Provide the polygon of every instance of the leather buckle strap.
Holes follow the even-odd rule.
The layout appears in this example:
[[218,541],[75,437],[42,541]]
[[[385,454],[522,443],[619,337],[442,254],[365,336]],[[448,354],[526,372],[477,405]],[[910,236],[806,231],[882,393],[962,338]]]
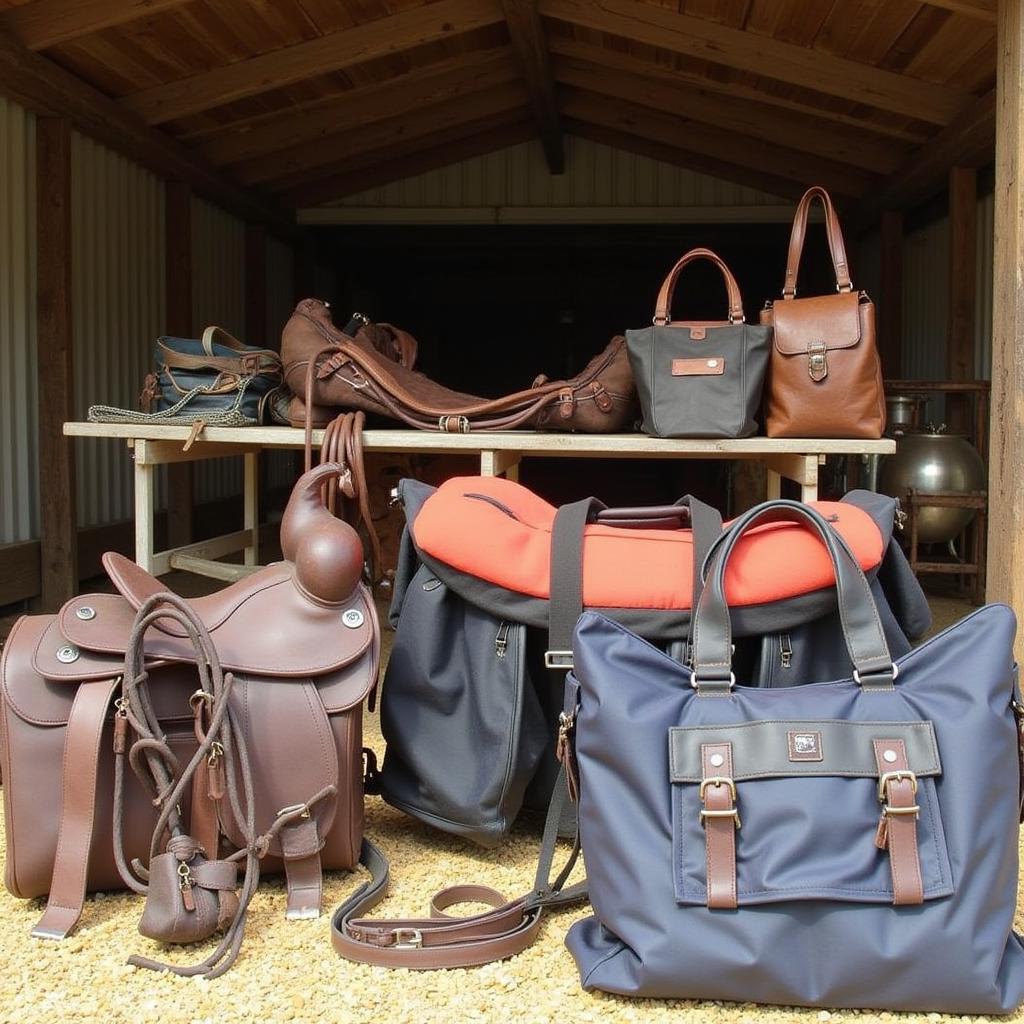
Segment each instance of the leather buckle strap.
[[878,798],[883,807],[874,842],[878,848],[888,850],[893,883],[894,905],[914,905],[922,903],[924,898],[917,835],[919,807],[916,801],[918,783],[916,775],[910,768],[903,739],[873,739],[873,748],[879,773]]
[[736,833],[741,826],[737,802],[737,790],[733,775],[732,743],[727,742],[701,744],[702,779],[699,792],[701,802],[700,819],[705,831],[706,843],[707,907],[714,909],[731,909],[737,907],[736,854]]

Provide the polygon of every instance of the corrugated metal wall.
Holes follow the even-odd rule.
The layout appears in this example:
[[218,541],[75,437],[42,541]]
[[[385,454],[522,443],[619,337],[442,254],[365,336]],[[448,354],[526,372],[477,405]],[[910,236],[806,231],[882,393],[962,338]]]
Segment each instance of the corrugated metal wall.
[[904,247],[904,269],[902,351],[902,376],[909,379],[936,380],[945,378],[948,321],[949,221],[945,217],[907,236]]
[[331,206],[344,208],[423,207],[458,209],[485,207],[657,207],[748,206],[777,205],[789,202],[764,192],[720,180],[569,135],[566,141],[566,173],[554,177],[548,172],[540,143],[532,141],[344,198]]
[[38,534],[36,429],[35,190],[35,118],[19,106],[0,97],[0,543],[28,540]]
[[[221,326],[240,339],[245,338],[245,223],[203,199],[194,199],[192,204],[193,306],[193,328],[198,334],[208,325]],[[242,459],[237,457],[197,463],[195,475],[195,501],[201,502],[225,498],[240,493],[242,482]]]
[[[266,303],[267,327],[266,331],[267,343],[272,348],[279,349],[282,330],[295,305],[294,284],[294,250],[290,247],[272,236],[267,239]],[[294,483],[299,465],[293,452],[271,450],[264,455],[263,470],[267,487],[273,489],[287,488]]]
[[[161,332],[165,321],[164,268],[164,189],[161,179],[84,136],[72,133],[72,307],[73,311],[76,419],[85,419],[89,405],[100,403],[136,409],[143,378],[151,366],[154,340]],[[130,453],[123,442],[82,439],[77,442],[78,523],[89,527],[132,518],[132,466]]]

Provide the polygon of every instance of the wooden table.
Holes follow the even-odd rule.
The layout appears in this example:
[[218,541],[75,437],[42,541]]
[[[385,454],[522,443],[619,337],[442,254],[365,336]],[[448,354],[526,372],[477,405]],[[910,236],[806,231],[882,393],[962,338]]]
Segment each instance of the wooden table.
[[[243,549],[247,565],[258,563],[258,454],[265,448],[303,449],[303,430],[289,427],[207,427],[187,452],[182,448],[190,433],[190,427],[70,422],[63,424],[67,436],[124,439],[134,454],[136,562],[157,576],[170,570],[172,557],[216,559]],[[637,434],[611,435],[566,434],[519,431],[452,434],[397,429],[365,431],[364,448],[368,451],[433,454],[460,453],[479,455],[481,475],[516,477],[523,456],[664,459],[730,459],[762,462],[767,468],[769,497],[779,497],[782,477],[799,484],[803,501],[817,498],[818,468],[827,455],[892,454],[896,448],[893,440],[773,439],[759,437],[740,440],[664,440]],[[244,458],[244,512],[241,530],[167,551],[154,552],[155,470],[158,465],[240,455]],[[314,446],[318,448],[324,432],[314,431]]]

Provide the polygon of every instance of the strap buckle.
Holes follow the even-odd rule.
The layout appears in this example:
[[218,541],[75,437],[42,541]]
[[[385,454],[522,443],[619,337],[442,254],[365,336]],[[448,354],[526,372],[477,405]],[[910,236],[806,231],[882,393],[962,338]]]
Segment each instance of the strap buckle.
[[574,668],[573,654],[572,650],[549,650],[544,652],[544,664],[547,669],[557,669],[570,670]]
[[401,927],[392,930],[392,936],[394,940],[391,948],[398,949],[415,949],[422,948],[423,944],[423,937],[420,929],[408,927]]
[[707,777],[700,782],[699,795],[702,804],[706,799],[706,792],[709,787],[727,786],[730,792],[731,799],[734,806],[726,809],[709,809],[702,807],[699,814],[702,827],[706,827],[706,820],[710,818],[732,818],[737,832],[741,827],[741,821],[738,809],[735,805],[737,801],[737,792],[735,783],[732,778],[721,776]]
[[[878,786],[878,800],[882,803],[886,803],[886,790],[889,782],[895,782],[909,780],[912,786],[912,793],[916,795],[918,788],[918,781],[915,773],[908,769],[885,771],[880,775]],[[898,808],[890,809],[886,804],[886,813],[903,814],[911,812],[917,813],[918,807],[911,808]]]
[[310,809],[308,803],[296,803],[282,808],[277,811],[276,817],[279,819],[288,815],[296,815],[302,819],[309,819],[311,815]]

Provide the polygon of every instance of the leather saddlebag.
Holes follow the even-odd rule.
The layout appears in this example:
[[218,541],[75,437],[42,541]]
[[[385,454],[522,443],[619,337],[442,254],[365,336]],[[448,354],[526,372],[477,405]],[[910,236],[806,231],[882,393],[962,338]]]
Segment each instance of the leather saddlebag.
[[[839,219],[826,190],[817,185],[806,192],[797,207],[791,234],[782,298],[765,306],[760,321],[775,328],[768,377],[766,409],[766,432],[769,437],[838,438],[881,438],[886,423],[882,371],[876,346],[874,305],[866,293],[853,290]],[[825,207],[825,226],[836,278],[836,294],[797,299],[797,275],[805,238],[809,209],[815,199],[820,199]]]
[[[108,552],[103,561],[117,593],[75,597],[55,616],[25,616],[15,624],[0,662],[0,719],[6,842],[5,885],[18,898],[50,897],[34,936],[61,939],[76,927],[87,891],[132,888],[144,893],[159,812],[145,764],[158,746],[176,778],[194,770],[190,760],[204,740],[210,752],[198,765],[180,803],[179,817],[205,858],[232,860],[232,850],[259,857],[263,871],[283,870],[287,880],[289,918],[319,914],[322,869],[352,869],[360,859],[363,825],[361,706],[377,680],[380,649],[379,627],[372,598],[361,581],[362,547],[353,529],[324,509],[320,490],[340,469],[324,464],[298,480],[282,522],[281,541],[286,560],[260,569],[215,594],[188,602],[189,617],[208,640],[231,688],[226,710],[233,729],[235,754],[207,741],[216,725],[203,716],[215,696],[203,688],[204,669],[196,669],[196,633],[170,614],[137,624],[136,612],[159,603],[163,585],[128,559]],[[130,684],[147,689],[153,736],[143,744],[127,696]],[[253,786],[252,819],[240,822],[231,782],[224,788],[225,771]],[[125,666],[127,650],[144,659],[142,673]],[[124,790],[115,798],[115,775],[121,773]]]

